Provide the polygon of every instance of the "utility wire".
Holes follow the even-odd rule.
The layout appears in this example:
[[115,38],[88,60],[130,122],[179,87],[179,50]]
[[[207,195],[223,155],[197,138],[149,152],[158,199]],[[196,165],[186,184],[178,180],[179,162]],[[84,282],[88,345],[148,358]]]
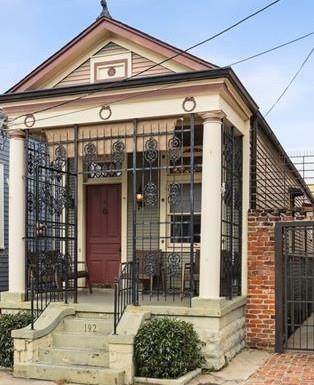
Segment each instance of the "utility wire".
[[[233,24],[229,27],[204,40],[173,56],[165,60],[150,67],[150,69],[154,68],[167,62],[168,61],[178,57],[185,53],[187,53],[192,50],[213,40],[231,30],[235,28],[241,24],[257,15],[262,12],[266,10],[277,3],[282,0],[276,0],[264,7],[251,14],[237,22]],[[134,76],[138,76],[145,72],[147,70],[143,70],[143,71]]]
[[221,68],[225,68],[237,65],[250,60],[266,54],[274,51],[294,43],[309,37],[310,36],[314,35],[314,31],[307,34],[306,34],[294,39],[282,44],[278,45],[274,47],[261,52],[248,57],[243,59],[241,59],[228,65],[228,66],[223,67]]
[[[155,64],[140,72],[124,79],[125,82],[146,72],[165,63],[186,53],[202,45],[211,41],[229,31],[235,28],[241,24],[263,12],[269,8],[280,2],[282,0],[276,0],[235,23],[221,31],[210,37],[190,47],[185,50],[183,50],[176,54],[160,62]],[[38,110],[32,113],[34,115],[37,113],[45,112],[52,109],[57,108],[82,99],[91,95],[97,92],[100,92],[111,86],[114,82],[106,83],[106,87],[100,90],[96,90],[80,96],[76,98],[65,101],[53,106]],[[10,122],[13,122],[27,115],[23,114],[11,120]]]
[[[312,32],[282,44],[248,57],[240,60],[229,65],[221,68],[229,68],[230,66],[234,66],[253,59],[260,56],[287,46],[301,40],[306,38],[314,34],[314,32]],[[153,90],[145,91],[127,96],[123,98],[116,100],[106,103],[112,105],[125,101],[145,95],[151,94],[170,87],[173,85],[177,84],[182,81],[178,81],[161,87]],[[87,107],[79,110],[73,111],[57,114],[51,117],[37,119],[37,121],[49,120],[53,117],[60,117],[69,115],[81,112],[84,112],[93,109],[97,107],[101,107],[102,105]],[[15,125],[12,120],[11,126]]]
[[308,54],[303,62],[284,90],[275,102],[267,112],[266,111],[265,117],[267,117],[273,110],[277,105],[279,102],[287,92],[288,90],[292,85],[298,76],[301,72],[304,67],[311,57],[314,52],[314,47],[313,47]]

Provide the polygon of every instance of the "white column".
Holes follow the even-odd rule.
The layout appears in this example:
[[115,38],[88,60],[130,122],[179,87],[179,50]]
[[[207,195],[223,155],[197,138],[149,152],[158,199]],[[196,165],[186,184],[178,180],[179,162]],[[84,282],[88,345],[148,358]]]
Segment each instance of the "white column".
[[202,188],[201,229],[200,279],[200,290],[199,297],[205,299],[216,299],[220,297],[220,269],[221,247],[221,213],[222,181],[221,170],[222,142],[222,120],[225,115],[221,110],[200,114],[204,120],[203,149]]
[[13,131],[10,136],[10,153],[9,176],[9,293],[21,294],[25,293],[25,243],[24,239],[25,233],[25,183],[24,179],[25,171],[24,144],[25,135],[23,131]]

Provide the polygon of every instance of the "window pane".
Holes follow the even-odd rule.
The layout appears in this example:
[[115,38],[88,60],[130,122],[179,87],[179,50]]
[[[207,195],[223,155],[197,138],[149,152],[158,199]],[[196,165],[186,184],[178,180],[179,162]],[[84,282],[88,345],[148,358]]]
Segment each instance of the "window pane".
[[[188,215],[171,215],[171,243],[190,243],[190,225],[191,217]],[[194,215],[193,241],[195,243],[200,243],[201,223],[201,215]]]
[[[177,188],[177,193],[175,201],[176,202],[172,201],[170,205],[170,213],[189,213],[191,209],[190,196],[190,186],[192,186],[188,183],[186,184],[176,184]],[[201,212],[201,184],[199,183],[194,185],[194,212],[199,213]]]

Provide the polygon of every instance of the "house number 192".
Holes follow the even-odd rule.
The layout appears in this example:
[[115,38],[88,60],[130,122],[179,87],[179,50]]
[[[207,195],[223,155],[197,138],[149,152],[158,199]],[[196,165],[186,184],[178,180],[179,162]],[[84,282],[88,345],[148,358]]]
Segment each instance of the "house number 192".
[[95,333],[97,328],[96,324],[85,324],[85,332],[88,333]]

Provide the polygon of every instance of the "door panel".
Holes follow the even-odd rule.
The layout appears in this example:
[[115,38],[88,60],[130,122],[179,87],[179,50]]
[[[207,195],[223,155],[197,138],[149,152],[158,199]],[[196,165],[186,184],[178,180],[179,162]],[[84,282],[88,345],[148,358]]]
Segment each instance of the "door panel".
[[114,185],[96,185],[87,187],[87,207],[86,211],[87,221],[86,225],[87,239],[87,259],[91,284],[98,285],[111,286],[118,275],[120,260],[121,238],[121,186],[118,184]]

